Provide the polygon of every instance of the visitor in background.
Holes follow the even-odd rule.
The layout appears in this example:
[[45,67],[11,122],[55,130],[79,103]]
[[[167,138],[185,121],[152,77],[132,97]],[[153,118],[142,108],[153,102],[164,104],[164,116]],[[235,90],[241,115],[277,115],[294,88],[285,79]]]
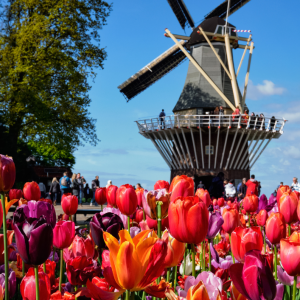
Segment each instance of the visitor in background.
[[90,206],[94,205],[92,204],[95,203],[95,193],[98,187],[99,189],[100,185],[99,176],[95,176],[95,177],[94,181],[93,179],[91,185],[93,196],[92,200],[90,204]]
[[283,186],[283,182],[280,182],[280,185],[278,185],[276,191],[282,186]]
[[205,189],[205,185],[201,182],[203,181],[199,181],[199,185],[198,183],[197,189]]
[[260,125],[262,126],[260,126],[264,131],[265,129],[265,118],[263,113],[260,114],[259,122],[260,120]]
[[46,188],[44,183],[42,181],[41,183],[40,181],[39,186],[41,193],[41,198],[45,198],[46,192]]
[[54,177],[51,184],[49,192],[49,195],[52,195],[51,198],[53,202],[54,207],[56,205],[59,198],[60,186],[58,181],[56,177]]
[[258,198],[260,196],[261,192],[261,183],[262,182],[258,181],[258,187],[257,185],[258,194]]
[[293,183],[292,183],[290,188],[291,188],[292,191],[295,191],[300,192],[300,186],[297,178],[295,176],[293,179]]
[[219,110],[219,114],[222,115],[224,115],[224,111],[223,106],[220,106]]
[[70,185],[72,192],[73,195],[78,196],[78,189],[76,185],[76,182],[75,182],[77,174],[75,173],[73,173],[72,176],[71,181],[71,185]]
[[236,193],[236,189],[234,185],[234,180],[232,179],[230,179],[228,184],[225,187],[225,193],[227,200],[233,202],[235,199]]
[[84,184],[86,183],[84,178],[83,177],[82,178],[80,173],[78,173],[76,177],[76,181],[75,181],[78,187],[78,201],[80,206],[82,207],[82,200],[84,193]]
[[61,191],[63,194],[70,193],[70,187],[71,181],[69,177],[67,176],[67,172],[65,172],[64,171],[63,176],[60,180],[60,185]]
[[212,182],[209,188],[209,192],[211,196],[212,197],[219,198],[223,196],[224,194],[224,185],[223,187],[224,174],[223,172],[219,172],[217,176],[213,178]]
[[246,128],[248,123],[249,119],[248,111],[246,110],[245,109],[244,114],[242,117],[242,122],[243,128]]
[[241,185],[238,188],[238,200],[241,201],[246,195],[247,189],[246,182],[247,182],[246,178],[243,178]]
[[258,196],[258,183],[256,179],[255,180],[255,175],[251,175],[251,177],[246,183],[247,188],[246,195],[253,195],[251,194]]
[[159,115],[160,123],[162,129],[166,128],[165,127],[165,115],[164,110],[163,108]]
[[141,184],[139,183],[136,184],[136,189],[141,188],[142,188]]
[[271,117],[270,126],[270,130],[276,129],[274,128],[276,121],[276,120],[275,116],[273,116]]
[[88,184],[87,182],[84,188],[84,196],[87,202],[87,199],[89,199],[91,194],[90,192],[90,188]]
[[240,110],[238,106],[237,106],[235,110],[232,114],[232,121],[234,121],[238,122],[238,119],[240,115]]
[[253,111],[249,117],[250,121],[249,122],[249,128],[251,129],[255,129],[255,115]]

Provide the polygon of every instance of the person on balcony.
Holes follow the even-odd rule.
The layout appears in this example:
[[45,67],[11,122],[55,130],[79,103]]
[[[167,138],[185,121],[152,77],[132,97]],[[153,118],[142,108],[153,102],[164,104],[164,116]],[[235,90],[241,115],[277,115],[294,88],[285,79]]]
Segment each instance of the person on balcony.
[[250,130],[251,129],[255,129],[255,115],[253,111],[249,117],[250,120],[249,125]]
[[235,121],[238,122],[238,118],[240,115],[240,110],[238,106],[237,106],[235,110],[232,114],[232,120],[234,124]]
[[164,129],[165,127],[165,113],[163,108],[159,115],[160,123],[161,128]]
[[294,191],[299,192],[300,194],[300,185],[297,178],[295,176],[293,179],[293,183],[291,185],[291,190]]
[[243,128],[247,128],[246,127],[248,123],[249,117],[248,112],[246,109],[244,112],[244,116],[243,114],[241,122],[243,127]]

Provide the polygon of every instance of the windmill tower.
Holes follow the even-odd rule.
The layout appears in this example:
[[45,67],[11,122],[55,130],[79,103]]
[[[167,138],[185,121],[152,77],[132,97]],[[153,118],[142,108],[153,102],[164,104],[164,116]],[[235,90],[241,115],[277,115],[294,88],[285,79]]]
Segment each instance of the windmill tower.
[[[182,92],[173,110],[174,115],[165,117],[163,121],[158,118],[136,121],[140,134],[146,138],[150,139],[169,167],[171,172],[171,180],[174,176],[183,174],[195,177],[196,184],[201,179],[208,187],[213,176],[222,171],[227,178],[235,179],[237,184],[244,177],[249,178],[251,169],[273,138],[279,138],[283,133],[283,128],[286,121],[281,119],[241,115],[237,116],[231,116],[237,106],[243,114],[246,107],[245,102],[249,78],[249,74],[254,45],[251,34],[247,37],[240,37],[235,26],[223,20],[251,0],[226,0],[207,15],[202,23],[196,27],[191,16],[182,0],[167,0],[183,29],[188,23],[193,30],[190,36],[173,34],[166,28],[165,36],[171,38],[175,44],[169,49],[118,87],[129,101],[188,58],[189,64],[187,75]],[[247,52],[249,52],[248,65],[243,88],[240,90],[237,81],[237,77]],[[243,49],[238,69],[233,64],[233,50]],[[214,114],[215,108],[222,106],[225,114]]]

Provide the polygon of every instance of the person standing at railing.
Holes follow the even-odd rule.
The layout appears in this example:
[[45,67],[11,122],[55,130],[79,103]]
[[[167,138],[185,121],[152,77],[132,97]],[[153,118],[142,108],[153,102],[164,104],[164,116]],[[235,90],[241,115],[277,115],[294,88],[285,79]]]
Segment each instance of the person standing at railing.
[[165,113],[163,108],[159,115],[160,123],[162,129],[166,128],[165,127]]
[[223,106],[220,106],[219,109],[220,121],[220,125],[222,125],[223,118],[224,114],[224,111]]
[[232,114],[232,119],[233,123],[235,121],[239,122],[238,121],[240,114],[240,110],[238,106],[237,106],[235,110]]
[[293,178],[293,183],[291,185],[291,189],[292,191],[296,191],[296,192],[300,193],[300,185],[298,181],[298,178],[296,177]]
[[265,129],[265,120],[263,112],[262,114],[261,112],[259,120],[260,122],[260,126],[261,124],[260,129],[261,127],[264,131]]
[[245,110],[243,115],[242,118],[241,122],[244,129],[245,127],[246,129],[246,127],[248,123],[249,117],[248,112],[249,111]]
[[249,117],[250,121],[249,122],[249,128],[251,129],[255,129],[255,115],[253,111]]

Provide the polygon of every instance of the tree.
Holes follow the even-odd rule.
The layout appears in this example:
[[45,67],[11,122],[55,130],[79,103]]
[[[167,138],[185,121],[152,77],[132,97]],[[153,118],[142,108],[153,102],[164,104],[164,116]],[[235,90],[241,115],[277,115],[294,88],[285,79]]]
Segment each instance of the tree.
[[41,157],[45,162],[64,161],[74,162],[73,151],[85,141],[95,145],[98,140],[95,130],[95,120],[91,118],[88,110],[91,100],[88,93],[91,87],[88,83],[88,77],[96,78],[95,68],[103,68],[103,63],[107,55],[105,49],[100,47],[100,38],[99,31],[104,26],[111,10],[111,5],[105,1],[97,0],[8,0],[7,5],[1,8],[0,59],[0,115],[2,126],[2,131],[5,136],[5,144],[1,143],[1,152],[14,157],[18,154],[18,144],[25,143],[30,151]]

